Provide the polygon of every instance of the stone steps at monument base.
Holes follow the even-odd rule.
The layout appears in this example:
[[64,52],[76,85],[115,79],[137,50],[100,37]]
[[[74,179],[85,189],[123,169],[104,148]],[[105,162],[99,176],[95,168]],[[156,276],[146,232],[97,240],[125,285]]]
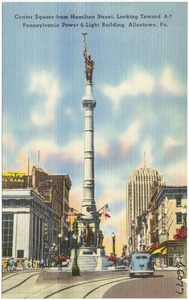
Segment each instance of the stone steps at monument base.
[[95,257],[93,256],[79,256],[78,259],[78,265],[80,269],[80,270],[85,271],[94,271],[96,269],[97,265],[97,261]]

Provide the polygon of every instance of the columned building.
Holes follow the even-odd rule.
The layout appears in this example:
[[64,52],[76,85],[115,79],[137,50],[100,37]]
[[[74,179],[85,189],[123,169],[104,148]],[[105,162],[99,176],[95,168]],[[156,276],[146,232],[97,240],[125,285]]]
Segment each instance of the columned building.
[[2,180],[2,184],[3,190],[6,189],[14,190],[19,189],[33,189],[43,200],[49,208],[53,210],[53,218],[54,218],[52,226],[53,236],[53,243],[58,244],[66,238],[68,234],[68,224],[66,220],[67,213],[69,209],[69,192],[71,188],[72,183],[68,174],[53,175],[46,172],[41,168],[33,166],[31,175],[26,175],[25,173],[11,172],[3,172]]
[[42,197],[32,189],[12,189],[8,190],[4,189],[2,192],[2,257],[13,257],[19,259],[30,258],[38,259],[45,258],[46,252],[46,246],[52,245],[53,239],[53,213],[52,209],[48,207]]
[[128,246],[128,251],[131,252],[135,251],[140,250],[140,246],[141,228],[140,224],[143,216],[144,216],[148,209],[148,205],[153,193],[155,188],[159,186],[163,185],[163,176],[156,170],[145,166],[145,167],[133,171],[133,172],[129,178],[127,185],[127,229],[126,227]]

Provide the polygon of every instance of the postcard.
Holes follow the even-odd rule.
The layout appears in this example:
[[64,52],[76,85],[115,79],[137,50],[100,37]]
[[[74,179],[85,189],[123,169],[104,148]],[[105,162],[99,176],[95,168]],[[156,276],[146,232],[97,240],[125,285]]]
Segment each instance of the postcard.
[[187,262],[187,17],[188,6],[186,2],[42,2],[11,2],[3,1],[2,6],[2,212],[2,298],[178,298],[186,298]]

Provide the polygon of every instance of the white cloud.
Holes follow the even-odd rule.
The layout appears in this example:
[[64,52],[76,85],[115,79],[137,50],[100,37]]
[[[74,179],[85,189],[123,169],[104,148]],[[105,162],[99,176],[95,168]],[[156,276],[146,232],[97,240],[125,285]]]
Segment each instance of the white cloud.
[[104,94],[108,97],[113,104],[114,105],[113,109],[118,109],[118,107],[120,103],[124,96],[137,96],[141,94],[143,94],[150,95],[152,92],[155,84],[153,76],[149,73],[145,71],[138,70],[136,67],[135,70],[130,74],[129,79],[126,80],[120,83],[119,85],[115,86],[106,85],[102,87],[102,90]]
[[[125,185],[121,183],[125,181],[119,178],[123,177],[122,176],[119,171],[109,172],[111,171],[107,170],[106,171],[99,173],[99,174],[95,181],[96,182],[95,186],[97,187],[102,185],[101,192],[100,196],[96,201],[97,205],[97,209],[99,209],[105,205],[106,204],[108,204],[111,212],[110,214],[114,214],[114,215],[120,212],[123,206],[123,202],[126,197],[126,185]],[[101,183],[105,182],[105,184],[101,185],[103,184]],[[112,209],[115,208],[117,209]]]
[[181,142],[177,140],[172,138],[173,137],[167,137],[165,140],[164,147],[164,151],[166,152],[170,150],[170,149],[174,147],[181,146],[182,144]]
[[15,147],[15,142],[13,136],[11,134],[4,132],[3,133],[3,148],[6,149],[4,148],[9,149],[11,149],[11,152]]
[[95,149],[95,154],[99,154],[99,155],[104,157],[105,156],[106,156],[108,152],[108,147],[109,149],[107,142],[106,143],[106,138],[101,134],[97,132],[95,132],[95,147],[94,145]]
[[[40,151],[40,165],[43,166],[50,162],[53,164],[51,165],[64,162],[65,163],[69,163],[77,165],[82,163],[83,144],[81,140],[77,139],[72,141],[66,145],[61,147],[51,140],[50,141],[46,140],[35,140],[33,139],[22,147],[19,152],[17,156],[17,164],[22,164],[22,163],[26,166],[28,158],[28,157],[32,157],[37,163],[38,155],[38,151]],[[33,164],[36,165],[36,163]]]
[[78,164],[78,163],[82,163],[83,155],[83,141],[82,137],[80,140],[79,138],[71,141],[61,149],[63,161],[70,162]]
[[175,162],[169,166],[166,167],[165,171],[164,178],[166,178],[166,183],[169,185],[177,185],[175,186],[183,185],[187,185],[187,162],[184,160],[179,161],[181,162],[175,163]]
[[[58,82],[56,78],[51,74],[45,71],[41,71],[41,72],[33,74],[31,79],[30,86],[29,88],[31,93],[35,93],[36,95],[36,99],[35,97],[36,104],[34,104],[34,109],[31,115],[32,120],[33,124],[40,127],[44,127],[48,125],[52,124],[55,119],[55,111],[58,101],[59,96],[60,98],[60,90]],[[41,100],[40,101],[41,97],[41,96],[45,98]]]
[[121,148],[121,152],[123,153],[127,153],[139,140],[140,136],[141,122],[138,120],[137,120],[132,123],[131,124],[129,128],[118,137],[118,141]]
[[185,85],[183,85],[175,75],[171,67],[166,67],[163,71],[159,82],[162,87],[168,92],[172,94],[178,95],[179,94],[183,94],[185,91]]
[[119,84],[117,86],[105,85],[102,86],[101,89],[105,96],[112,102],[113,106],[113,111],[117,111],[121,103],[125,99],[123,98],[127,96],[131,96],[147,95],[147,96],[152,94],[156,86],[159,90],[159,86],[163,87],[168,93],[177,95],[184,93],[186,88],[184,84],[175,76],[171,67],[167,67],[163,69],[162,74],[159,80],[159,75],[152,74],[146,71],[147,70],[142,70],[137,67],[135,67],[132,72],[129,73],[129,78],[123,81]]

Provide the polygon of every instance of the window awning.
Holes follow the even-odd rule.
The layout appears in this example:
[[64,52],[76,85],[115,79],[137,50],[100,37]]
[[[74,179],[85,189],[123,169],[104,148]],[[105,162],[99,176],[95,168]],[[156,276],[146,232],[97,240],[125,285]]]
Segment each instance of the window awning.
[[168,249],[166,247],[163,247],[159,248],[153,251],[152,254],[156,254],[160,253],[167,254],[162,252],[166,249]]

